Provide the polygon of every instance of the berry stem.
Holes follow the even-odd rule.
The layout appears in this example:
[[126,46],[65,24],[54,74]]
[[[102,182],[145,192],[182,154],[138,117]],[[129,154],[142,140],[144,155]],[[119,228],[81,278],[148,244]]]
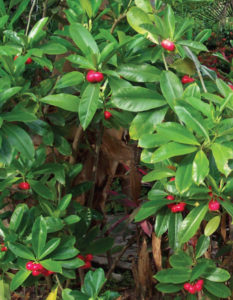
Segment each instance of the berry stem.
[[169,70],[166,60],[164,53],[165,52],[162,52],[162,56],[164,64],[166,71],[168,71]]

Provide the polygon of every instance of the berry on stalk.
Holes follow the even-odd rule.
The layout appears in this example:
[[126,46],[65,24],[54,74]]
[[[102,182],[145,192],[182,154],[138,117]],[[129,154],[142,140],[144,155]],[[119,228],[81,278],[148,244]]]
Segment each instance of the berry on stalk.
[[27,182],[23,182],[19,183],[18,187],[22,190],[29,190],[30,188],[30,184]]
[[91,83],[98,83],[104,80],[104,77],[103,73],[92,70],[88,71],[88,72],[86,76],[86,80]]
[[174,51],[175,49],[175,45],[172,41],[168,40],[163,40],[161,43],[161,45],[165,50],[170,51]]
[[111,118],[112,116],[111,112],[107,111],[106,112],[105,110],[104,115],[105,120],[107,120]]

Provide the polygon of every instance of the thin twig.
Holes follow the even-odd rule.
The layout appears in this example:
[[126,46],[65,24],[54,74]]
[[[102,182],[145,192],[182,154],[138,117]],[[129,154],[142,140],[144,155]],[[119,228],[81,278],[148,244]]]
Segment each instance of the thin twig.
[[33,0],[31,8],[29,13],[27,26],[26,29],[26,35],[27,37],[28,33],[30,25],[32,14],[36,4],[36,0]]
[[[116,266],[120,259],[124,254],[129,247],[135,242],[136,238],[136,236],[133,236],[124,247],[121,251],[119,255],[117,256],[113,262],[112,266],[111,267],[107,273],[106,278],[108,281],[110,277]],[[104,283],[103,287],[105,285]]]
[[45,0],[43,3],[43,11],[42,18],[46,17],[47,13],[47,10],[48,0]]
[[72,155],[70,157],[69,162],[70,164],[74,164],[76,160],[78,145],[80,138],[82,134],[83,130],[81,125],[79,125],[76,130],[75,133],[74,139],[72,145]]
[[55,274],[55,277],[59,287],[62,293],[63,289],[63,288],[57,274]]
[[82,287],[84,283],[84,274],[83,270],[79,268],[78,270],[81,284]]
[[165,67],[166,71],[168,71],[169,70],[166,60],[164,53],[162,51],[162,56]]
[[124,13],[121,15],[116,19],[115,20],[110,31],[110,32],[112,35],[114,31],[119,22],[126,17],[126,13]]
[[197,69],[196,67],[198,75],[202,85],[204,92],[207,93],[208,92],[205,85],[202,75],[198,67]]

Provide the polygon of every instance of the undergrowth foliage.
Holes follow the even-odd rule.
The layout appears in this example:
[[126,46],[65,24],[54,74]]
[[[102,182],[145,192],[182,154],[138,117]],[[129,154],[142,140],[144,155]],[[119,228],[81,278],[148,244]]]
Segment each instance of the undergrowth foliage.
[[[144,201],[131,202],[130,218],[128,205],[126,217],[138,225],[144,256],[149,260],[147,244],[152,242],[154,280],[158,292],[171,294],[171,299],[221,299],[230,297],[233,284],[230,279],[232,270],[231,250],[233,205],[232,201],[233,183],[233,95],[231,58],[218,56],[227,63],[229,73],[221,74],[201,63],[205,60],[200,58],[208,52],[205,42],[210,43],[211,29],[204,29],[195,36],[195,24],[191,18],[177,18],[170,5],[162,1],[136,0],[124,0],[104,2],[100,0],[68,0],[60,6],[54,1],[45,1],[43,8],[34,14],[36,1],[0,1],[0,29],[2,35],[0,49],[0,145],[0,235],[2,243],[0,255],[0,299],[9,300],[15,290],[22,291],[22,287],[43,286],[46,281],[48,299],[102,299],[107,300],[119,298],[118,292],[102,291],[109,276],[100,268],[89,270],[84,277],[85,270],[92,268],[93,255],[114,252],[114,239],[102,213],[94,204],[96,178],[95,167],[93,181],[75,182],[83,168],[78,156],[79,149],[90,149],[97,158],[95,165],[98,169],[99,148],[105,131],[112,128],[119,131],[123,128],[129,131],[130,143],[135,144],[141,149],[142,183],[150,187]],[[94,149],[89,143],[78,145],[78,139],[82,133],[87,136],[88,131],[98,137]],[[89,195],[85,206],[74,200],[85,192]],[[143,298],[148,292],[144,287],[140,293]],[[217,244],[218,253],[214,252],[213,244]],[[77,284],[78,279],[81,284],[81,290]]]

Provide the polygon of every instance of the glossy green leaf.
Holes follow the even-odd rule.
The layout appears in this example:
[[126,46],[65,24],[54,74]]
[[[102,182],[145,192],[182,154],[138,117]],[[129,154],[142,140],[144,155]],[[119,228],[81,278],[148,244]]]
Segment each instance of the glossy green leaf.
[[[179,244],[179,233],[183,218],[181,213],[171,213],[170,217],[168,230],[169,246],[174,250],[178,249],[180,245]],[[170,202],[171,204],[171,201]]]
[[223,201],[219,200],[219,201],[224,208],[229,214],[233,219],[233,203],[228,201]]
[[2,127],[2,129],[4,133],[7,137],[9,142],[13,148],[17,149],[24,158],[29,159],[33,159],[34,155],[35,152],[34,147],[32,140],[26,131],[24,130],[20,127],[16,125],[11,124],[7,124]]
[[158,124],[156,128],[158,133],[165,136],[170,140],[176,142],[184,144],[197,145],[199,145],[198,141],[196,139],[192,133],[187,129],[185,127],[178,123],[172,122],[166,122],[164,123]]
[[219,91],[223,97],[227,97],[231,92],[232,94],[232,91],[230,87],[221,79],[217,78],[216,80],[216,84]]
[[200,42],[189,40],[181,40],[183,41],[179,41],[178,44],[191,48],[193,50],[198,50],[199,52],[202,51],[208,51],[207,47],[202,43]]
[[11,23],[10,21],[9,27],[11,28],[13,25],[18,19],[26,9],[27,8],[30,1],[31,0],[23,0],[18,7],[15,12],[12,18],[11,19]]
[[89,0],[80,0],[80,3],[82,7],[86,12],[89,18],[91,18],[93,14],[91,1]]
[[95,69],[95,65],[89,60],[84,57],[83,57],[79,55],[73,54],[67,57],[65,58],[72,63],[76,64],[82,68],[94,70]]
[[139,222],[145,219],[150,216],[154,215],[158,210],[167,204],[171,202],[170,201],[165,199],[157,199],[159,200],[154,200],[147,202],[143,204],[142,205],[135,217],[135,222]]
[[[38,258],[40,260],[44,258],[50,254],[59,246],[61,239],[59,238],[53,238],[47,242],[43,249],[43,250],[41,254]],[[47,231],[47,228],[46,229]]]
[[204,231],[205,236],[209,236],[215,232],[218,228],[221,220],[221,217],[220,216],[216,216],[210,220],[207,224]]
[[32,246],[33,250],[36,255],[36,257],[40,257],[43,252],[46,242],[47,236],[47,232],[46,223],[43,217],[41,216],[35,220],[35,221],[32,228]]
[[162,208],[164,209],[159,210],[156,215],[155,224],[154,229],[156,236],[160,237],[167,231],[169,224],[170,214],[167,208]]
[[231,292],[229,288],[225,285],[222,283],[218,283],[207,280],[206,279],[204,286],[207,290],[208,291],[213,295],[222,298],[227,298],[231,296]]
[[174,268],[181,268],[190,267],[192,264],[192,260],[190,256],[186,253],[182,251],[180,251],[172,255],[169,259],[170,265]]
[[156,92],[142,87],[138,87],[134,86],[135,87],[123,88],[113,95],[112,100],[115,105],[119,108],[129,111],[135,112],[139,112],[149,110],[160,107],[166,105],[166,103],[161,95]]
[[30,44],[34,43],[32,42],[37,39],[43,29],[43,28],[46,24],[48,20],[48,17],[46,17],[41,19],[33,26],[33,27],[29,33],[28,38],[28,43]]
[[89,300],[89,296],[88,296],[84,294],[79,291],[69,289],[65,288],[67,289],[63,289],[62,294],[62,299],[65,300],[77,300],[75,299],[84,300]]
[[191,210],[191,211],[185,218],[182,223],[180,227],[179,235],[180,239],[180,243],[182,244],[189,241],[190,238],[194,236],[198,229],[208,210],[208,206],[206,205],[201,205],[197,207]]
[[68,194],[64,196],[61,200],[58,206],[58,209],[61,211],[67,210],[66,209],[69,205],[72,199],[72,194]]
[[91,297],[96,298],[100,291],[102,287],[106,280],[104,272],[104,270],[100,268],[99,268],[93,272],[91,271],[88,272],[85,277],[83,286],[82,287],[81,291],[87,294]]
[[32,271],[26,270],[21,270],[17,272],[14,276],[11,282],[10,287],[11,291],[14,291],[15,290],[22,285],[23,282],[30,276],[31,272]]
[[138,140],[142,135],[146,134],[151,133],[155,130],[157,124],[161,123],[163,120],[167,111],[167,107],[165,107],[158,109],[144,112],[138,113],[134,119],[131,123],[129,132],[131,139]]
[[171,177],[175,175],[175,173],[174,171],[170,169],[165,167],[161,167],[161,168],[156,169],[150,172],[146,175],[143,177],[142,182],[149,182],[157,180],[160,180],[164,178]]
[[32,252],[29,248],[21,244],[17,243],[9,243],[8,245],[10,250],[17,256],[15,257],[20,257],[26,259],[35,261],[35,257]]
[[188,145],[181,144],[174,142],[170,142],[164,145],[163,145],[156,150],[153,154],[151,160],[152,163],[154,163],[162,161],[172,157],[178,156],[191,153],[196,151],[197,149],[196,147]]
[[228,176],[232,170],[228,165],[228,160],[233,158],[233,149],[223,144],[215,143],[213,144],[212,144],[211,148],[218,170],[226,176]]
[[177,100],[181,99],[183,94],[183,88],[180,80],[173,72],[169,71],[164,71],[161,76],[160,83],[160,85],[162,92],[164,96],[171,108],[174,108],[175,105]]
[[13,96],[17,94],[22,88],[23,87],[14,87],[5,89],[4,90],[0,92],[0,107],[9,99]]
[[149,17],[148,14],[138,7],[131,7],[127,14],[127,20],[131,27],[136,31],[141,34],[144,34],[148,31],[139,26],[141,25],[144,24],[152,24],[152,22]]
[[79,216],[75,215],[71,215],[67,216],[64,220],[64,222],[68,225],[74,224],[80,221],[81,218]]
[[189,155],[185,157],[179,165],[176,171],[175,178],[175,184],[177,189],[181,194],[187,191],[192,184],[192,169],[193,159],[193,155]]
[[207,250],[209,246],[210,242],[210,238],[205,236],[206,235],[201,235],[198,240],[196,247],[196,253],[195,257],[198,258],[204,254]]
[[97,55],[99,55],[99,50],[97,45],[93,37],[89,31],[82,25],[78,23],[73,23],[75,24],[70,25],[69,31],[72,38],[75,43],[85,56],[88,56],[92,54]]
[[60,265],[58,262],[51,259],[46,259],[48,260],[44,260],[40,261],[40,264],[45,268],[48,270],[58,273],[61,273],[62,271],[61,263]]
[[39,181],[29,180],[29,182],[33,191],[37,194],[44,198],[49,200],[53,198],[53,195],[51,191],[46,185]]
[[84,78],[82,73],[75,71],[71,72],[70,72],[62,76],[58,82],[56,84],[55,88],[58,89],[62,89],[68,87],[75,86],[83,82]]
[[169,142],[171,140],[168,137],[162,134],[145,134],[141,136],[138,143],[139,147],[146,148],[154,148],[160,146]]
[[15,232],[17,232],[17,231],[20,226],[26,211],[28,211],[28,208],[26,204],[20,204],[18,205],[17,205],[11,217],[10,222],[9,229]]
[[40,102],[58,107],[68,111],[74,112],[78,112],[80,99],[76,96],[67,94],[64,94],[60,93],[62,94],[53,95],[49,95],[45,97],[40,99]]
[[201,277],[204,273],[208,266],[208,262],[206,261],[200,261],[202,262],[198,262],[198,264],[192,269],[191,278],[190,276],[190,281],[192,282],[197,279]]
[[209,161],[205,153],[201,150],[199,151],[198,151],[194,159],[192,167],[192,177],[195,183],[198,185],[202,184],[204,180],[209,173]]
[[171,283],[160,283],[156,285],[156,289],[161,292],[164,293],[176,293],[182,289],[183,287],[183,285],[177,284],[176,285]]
[[14,111],[14,110],[10,112],[4,113],[0,115],[3,119],[4,120],[10,122],[24,122],[26,123],[31,122],[37,120],[37,118],[35,114],[27,112],[28,111],[19,111],[17,108],[17,111]]
[[224,282],[230,279],[231,276],[229,272],[226,270],[219,268],[213,268],[209,267],[203,275],[203,277],[211,281],[216,282]]
[[100,89],[100,85],[98,84],[88,84],[85,90],[82,95],[79,107],[79,118],[82,126],[85,131],[86,129],[91,122],[94,116],[98,106],[99,95]]
[[152,13],[153,10],[151,5],[150,0],[135,0],[135,3],[137,7],[138,7],[147,13]]
[[155,67],[148,64],[139,64],[141,65],[135,64],[123,64],[118,67],[117,72],[126,79],[131,81],[138,82],[155,82],[159,81],[161,71]]
[[205,137],[208,141],[209,139],[209,137],[207,129],[204,126],[204,119],[196,112],[192,109],[186,105],[187,106],[175,106],[175,111],[177,114],[180,120],[183,122],[187,125],[187,127],[191,128],[198,134]]
[[168,5],[165,11],[164,20],[165,25],[169,33],[169,38],[171,38],[172,39],[174,35],[175,29],[175,18],[174,13],[170,5]]
[[170,269],[165,269],[158,272],[154,277],[154,278],[163,283],[171,283],[176,284],[183,283],[189,280],[191,270],[177,268],[174,268]]

